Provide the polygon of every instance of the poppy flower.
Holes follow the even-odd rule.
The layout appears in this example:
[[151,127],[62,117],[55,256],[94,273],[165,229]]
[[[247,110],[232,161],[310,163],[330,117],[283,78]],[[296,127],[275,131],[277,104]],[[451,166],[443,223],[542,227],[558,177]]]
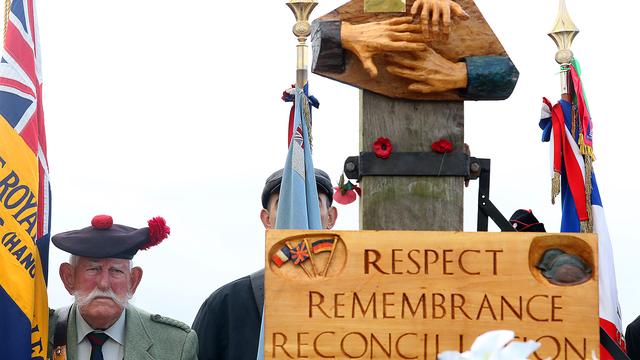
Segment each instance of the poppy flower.
[[333,199],[338,203],[344,205],[350,204],[356,200],[357,196],[361,194],[360,188],[349,181],[345,183],[344,179],[344,175],[341,175],[340,180],[337,187],[334,187],[335,191],[333,195]]
[[389,139],[384,137],[380,137],[374,142],[373,147],[373,148],[375,155],[379,158],[386,159],[390,157],[391,153],[392,153],[393,147]]
[[441,139],[432,143],[431,147],[434,152],[442,153],[442,154],[451,152],[453,149],[453,144],[447,140],[445,139]]
[[345,205],[352,203],[356,200],[357,196],[355,191],[354,190],[350,190],[346,191],[343,193],[340,188],[341,187],[334,187],[335,191],[333,197],[333,198],[336,202],[340,204]]

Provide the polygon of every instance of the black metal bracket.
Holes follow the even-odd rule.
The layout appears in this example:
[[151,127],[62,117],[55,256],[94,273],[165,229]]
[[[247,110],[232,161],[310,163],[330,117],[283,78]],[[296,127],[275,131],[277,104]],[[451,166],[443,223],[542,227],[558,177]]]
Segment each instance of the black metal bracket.
[[496,225],[504,232],[511,232],[516,231],[511,224],[501,213],[491,201],[489,198],[490,182],[490,159],[478,159],[480,167],[478,197],[478,207],[477,230],[485,232],[488,231],[488,218],[491,218]]
[[344,165],[344,172],[348,179],[359,180],[364,176],[458,176],[465,177],[465,181],[479,179],[477,231],[488,231],[488,219],[491,218],[501,231],[509,232],[516,231],[509,222],[489,199],[490,177],[490,159],[472,157],[464,153],[452,153],[442,154],[431,152],[393,152],[388,159],[377,158],[374,152],[361,152],[359,156],[351,156],[346,159]]
[[344,171],[347,178],[359,180],[364,176],[460,176],[469,179],[476,179],[479,175],[479,164],[477,159],[460,152],[443,154],[431,152],[393,152],[388,159],[377,158],[374,152],[361,152],[359,156],[353,156],[346,158],[344,166]]

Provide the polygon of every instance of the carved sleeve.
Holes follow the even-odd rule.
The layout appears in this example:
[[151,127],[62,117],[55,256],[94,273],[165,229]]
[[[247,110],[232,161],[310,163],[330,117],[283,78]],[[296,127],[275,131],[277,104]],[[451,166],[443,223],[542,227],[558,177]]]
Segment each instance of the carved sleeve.
[[343,73],[345,70],[345,51],[342,47],[341,40],[341,20],[315,20],[312,24],[312,62],[311,69],[313,73],[320,72]]
[[511,61],[508,56],[475,56],[465,58],[467,69],[468,82],[467,87],[463,94],[466,99],[479,100],[502,100],[508,98],[512,92],[515,86],[519,76],[519,72]]

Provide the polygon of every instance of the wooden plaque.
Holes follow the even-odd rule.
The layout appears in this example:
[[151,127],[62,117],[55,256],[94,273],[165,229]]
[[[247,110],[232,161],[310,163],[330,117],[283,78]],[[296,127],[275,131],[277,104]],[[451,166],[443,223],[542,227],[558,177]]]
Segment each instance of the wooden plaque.
[[[447,350],[466,351],[477,336],[490,330],[503,329],[514,330],[518,340],[534,339],[543,344],[531,359],[591,359],[592,351],[599,353],[597,257],[597,237],[591,234],[421,232],[397,231],[319,231],[269,230],[266,240],[265,295],[265,359],[348,359],[435,359],[438,353]],[[557,249],[584,262],[590,271],[584,282],[576,285],[553,285],[537,266],[548,249]]]

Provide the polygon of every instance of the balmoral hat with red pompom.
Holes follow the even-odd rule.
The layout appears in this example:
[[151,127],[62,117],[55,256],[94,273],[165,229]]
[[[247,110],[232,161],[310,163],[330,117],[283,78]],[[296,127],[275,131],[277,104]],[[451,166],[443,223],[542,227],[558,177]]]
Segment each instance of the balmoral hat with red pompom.
[[53,236],[52,241],[55,246],[62,250],[78,256],[94,258],[109,258],[132,259],[139,250],[145,250],[162,242],[170,233],[170,229],[162,217],[154,217],[148,221],[148,227],[138,229],[123,225],[113,224],[112,216],[104,215],[96,215],[91,222],[91,226],[78,230],[64,232]]

